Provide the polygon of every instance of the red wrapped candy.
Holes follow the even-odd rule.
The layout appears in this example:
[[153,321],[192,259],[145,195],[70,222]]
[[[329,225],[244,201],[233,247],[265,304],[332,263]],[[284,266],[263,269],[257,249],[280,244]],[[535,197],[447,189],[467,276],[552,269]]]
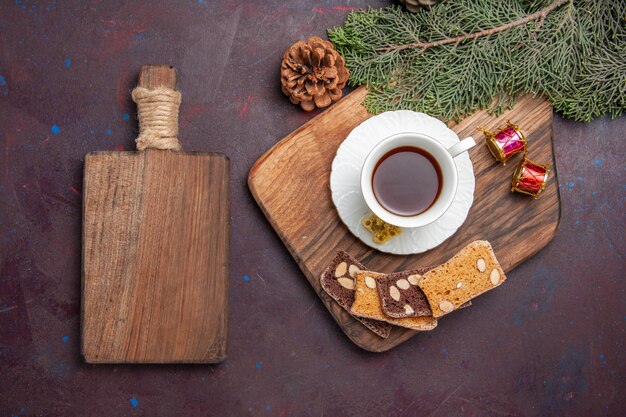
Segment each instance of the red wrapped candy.
[[525,155],[523,159],[520,163],[513,175],[511,191],[514,191],[530,195],[537,199],[544,189],[546,185],[550,171],[550,162],[543,165],[538,164],[530,160]]
[[501,162],[504,166],[510,157],[517,153],[526,151],[527,141],[523,133],[518,126],[507,120],[507,125],[494,133],[479,127],[478,129],[482,131],[486,136],[486,143],[488,148],[497,161]]

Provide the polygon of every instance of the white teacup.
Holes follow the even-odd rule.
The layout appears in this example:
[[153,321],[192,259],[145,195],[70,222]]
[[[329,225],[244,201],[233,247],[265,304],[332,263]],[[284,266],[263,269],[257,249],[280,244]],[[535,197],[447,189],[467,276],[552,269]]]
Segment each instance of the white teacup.
[[[476,143],[472,137],[466,138],[449,148],[444,147],[439,141],[425,134],[408,132],[393,135],[384,139],[375,146],[365,159],[361,172],[361,188],[366,204],[377,216],[386,222],[400,227],[411,228],[424,226],[436,220],[446,212],[454,199],[458,184],[458,173],[454,158],[472,148]],[[372,179],[378,161],[389,152],[396,148],[409,146],[423,149],[435,159],[441,170],[441,182],[439,195],[431,206],[423,212],[412,216],[402,216],[389,211],[380,204],[374,194]]]

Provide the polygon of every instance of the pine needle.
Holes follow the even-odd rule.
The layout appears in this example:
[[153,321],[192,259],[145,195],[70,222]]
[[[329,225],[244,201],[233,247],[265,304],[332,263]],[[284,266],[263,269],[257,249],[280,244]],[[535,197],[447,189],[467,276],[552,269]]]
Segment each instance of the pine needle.
[[500,113],[513,105],[520,93],[544,94],[565,117],[580,121],[588,121],[606,114],[617,117],[626,110],[626,0],[448,0],[414,14],[405,12],[397,6],[351,12],[343,26],[329,30],[328,35],[335,47],[344,57],[351,72],[350,84],[366,84],[370,91],[364,103],[370,112],[404,109],[426,112],[447,121],[460,118],[479,109]]

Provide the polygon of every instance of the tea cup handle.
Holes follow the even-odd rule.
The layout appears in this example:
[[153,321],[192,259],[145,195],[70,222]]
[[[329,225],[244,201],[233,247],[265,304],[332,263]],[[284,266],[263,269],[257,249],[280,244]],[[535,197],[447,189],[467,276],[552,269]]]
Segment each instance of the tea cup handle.
[[476,145],[475,140],[471,136],[462,140],[458,143],[447,149],[451,156],[454,158],[463,153],[467,151]]

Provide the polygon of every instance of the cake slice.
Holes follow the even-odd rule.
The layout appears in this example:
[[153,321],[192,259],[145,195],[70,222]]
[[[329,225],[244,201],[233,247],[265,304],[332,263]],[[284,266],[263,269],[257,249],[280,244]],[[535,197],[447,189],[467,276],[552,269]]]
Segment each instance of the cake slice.
[[[349,312],[355,299],[355,279],[356,275],[359,270],[365,269],[363,265],[347,253],[343,251],[339,251],[335,257],[320,277],[320,282],[323,289],[332,298],[342,307]],[[391,330],[391,325],[385,322],[354,316],[359,321],[369,329],[382,338],[387,338]]]
[[[390,317],[398,318],[428,316],[432,316],[430,305],[425,295],[421,289],[417,284],[421,278],[423,274],[432,268],[421,268],[417,270],[409,272],[398,272],[384,275],[378,279],[378,290],[382,308],[384,314]],[[469,301],[458,308],[463,308],[471,306],[473,302]]]
[[427,316],[432,316],[432,312],[429,303],[420,287],[417,284],[423,273],[427,272],[428,268],[423,268],[418,270],[412,271],[398,272],[385,275],[379,278],[377,288],[380,299],[383,312],[388,316],[396,318]]
[[474,241],[468,245],[447,262],[426,272],[418,281],[418,285],[424,293],[428,301],[434,317],[438,318],[459,308],[465,303],[479,295],[499,285],[507,279],[504,272],[498,262],[489,241]]
[[[385,274],[367,271],[360,271],[356,273],[355,300],[350,311],[353,315],[366,318],[385,321],[389,323],[414,330],[425,331],[434,329],[437,325],[437,321],[434,317],[430,316],[395,318],[390,317],[384,314],[377,288],[379,279],[385,277]],[[396,275],[406,277],[417,272],[413,271],[408,271],[395,274]],[[411,308],[407,303],[407,308]]]

